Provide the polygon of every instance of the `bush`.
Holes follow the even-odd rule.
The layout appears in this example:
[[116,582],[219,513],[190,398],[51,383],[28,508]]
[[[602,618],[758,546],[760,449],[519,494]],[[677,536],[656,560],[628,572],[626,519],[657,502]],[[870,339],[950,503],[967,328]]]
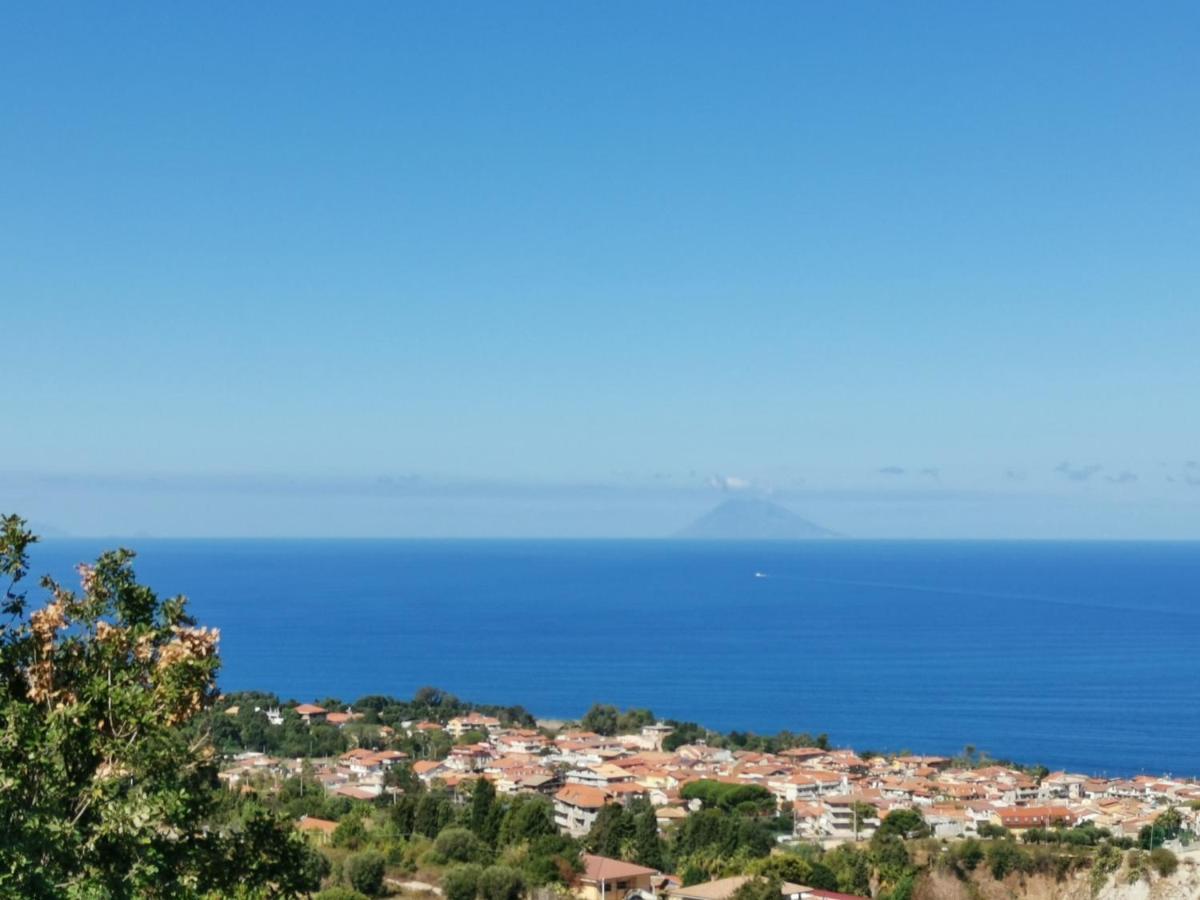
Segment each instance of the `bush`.
[[680,791],[680,796],[685,799],[699,799],[706,809],[717,808],[727,811],[739,811],[748,815],[771,810],[775,805],[775,799],[767,789],[759,785],[725,783],[704,779],[686,784]]
[[333,887],[322,891],[314,895],[314,900],[370,900],[367,896],[359,892],[349,888],[341,887]]
[[366,836],[365,827],[360,817],[355,814],[340,821],[334,831],[332,837],[333,846],[356,850],[364,843]]
[[474,900],[477,894],[479,882],[483,869],[480,865],[472,863],[453,866],[447,870],[442,879],[441,887],[446,900]]
[[1001,880],[1011,872],[1021,870],[1027,862],[1027,858],[1018,845],[1009,841],[998,841],[989,845],[986,855],[991,873],[996,880]]
[[486,845],[470,830],[460,827],[445,828],[439,833],[434,843],[434,852],[440,861],[452,863],[484,863],[489,861],[489,851]]
[[483,900],[518,900],[524,888],[524,883],[520,872],[507,866],[493,865],[483,870],[478,879],[477,892]]
[[968,872],[975,870],[984,857],[984,849],[980,841],[972,838],[968,838],[954,846],[951,851],[955,861],[964,870]]
[[1175,854],[1171,851],[1163,847],[1159,847],[1150,852],[1150,863],[1160,876],[1167,877],[1174,873],[1178,866],[1178,860]]
[[382,891],[385,868],[385,862],[381,854],[371,851],[354,854],[347,858],[344,865],[344,871],[346,879],[355,890],[370,896],[377,896]]

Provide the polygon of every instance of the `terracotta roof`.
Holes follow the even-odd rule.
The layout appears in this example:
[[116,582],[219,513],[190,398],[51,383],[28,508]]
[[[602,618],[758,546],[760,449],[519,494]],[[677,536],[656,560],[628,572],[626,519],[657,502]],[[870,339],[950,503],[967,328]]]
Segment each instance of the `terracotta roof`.
[[326,713],[325,709],[319,706],[312,704],[301,704],[295,707],[295,712],[300,715],[309,715]]
[[637,865],[614,859],[588,854],[582,856],[585,869],[583,875],[584,880],[596,882],[636,877],[642,875],[651,875],[658,874],[655,869]]
[[[697,900],[726,900],[730,897],[745,883],[752,880],[752,876],[734,876],[704,883],[672,889],[670,893],[673,897],[690,898]],[[781,893],[787,895],[803,893],[812,890],[806,886],[785,882],[781,886]]]
[[309,816],[302,816],[297,823],[297,828],[304,831],[319,831],[324,833],[331,834],[337,827],[337,822]]
[[585,785],[570,784],[565,786],[556,793],[555,799],[566,804],[582,808],[598,809],[606,805],[610,798],[606,791]]

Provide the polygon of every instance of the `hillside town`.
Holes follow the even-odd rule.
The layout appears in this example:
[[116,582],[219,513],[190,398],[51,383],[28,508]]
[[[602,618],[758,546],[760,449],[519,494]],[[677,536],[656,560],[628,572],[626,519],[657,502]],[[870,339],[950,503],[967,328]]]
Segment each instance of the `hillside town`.
[[[626,732],[604,735],[572,723],[538,720],[535,728],[504,723],[499,716],[470,712],[443,720],[410,720],[368,729],[378,740],[326,758],[283,758],[249,750],[229,756],[219,775],[222,782],[236,792],[241,786],[303,776],[328,796],[383,805],[405,790],[396,774],[402,770],[428,789],[443,790],[458,803],[467,803],[479,780],[490,782],[498,796],[539,795],[552,802],[554,823],[561,834],[582,839],[592,831],[607,806],[651,805],[660,834],[668,835],[704,806],[687,788],[700,782],[756,788],[769,800],[765,812],[790,823],[790,828],[776,836],[778,847],[810,843],[824,848],[869,841],[886,817],[902,809],[919,811],[929,836],[947,843],[1003,833],[1019,838],[1039,829],[1092,827],[1134,841],[1170,809],[1177,810],[1185,833],[1200,832],[1200,781],[1148,776],[1109,779],[1085,773],[1032,771],[979,758],[911,755],[865,757],[848,748],[796,745],[770,753],[713,746],[703,739],[683,744],[669,740],[675,727],[656,721]],[[665,895],[677,900],[727,900],[748,880],[742,875],[689,885],[677,874],[588,853],[573,890],[586,900]],[[363,712],[301,703],[289,711],[307,724],[343,729],[364,719]],[[793,900],[852,896],[783,881],[782,892]],[[319,841],[329,839],[338,823],[306,816],[295,824]],[[447,751],[427,758],[397,748],[437,735]],[[283,721],[279,708],[256,711],[269,722]]]

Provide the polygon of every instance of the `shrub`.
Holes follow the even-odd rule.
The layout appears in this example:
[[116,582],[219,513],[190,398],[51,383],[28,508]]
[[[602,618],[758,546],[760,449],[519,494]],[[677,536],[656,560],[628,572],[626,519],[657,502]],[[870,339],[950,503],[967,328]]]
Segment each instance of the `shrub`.
[[434,852],[441,861],[453,863],[482,863],[488,861],[489,851],[485,844],[469,829],[458,827],[445,828],[439,833],[434,843]]
[[474,900],[477,894],[479,882],[483,869],[480,865],[472,863],[453,866],[447,870],[442,879],[441,887],[446,900]]
[[1175,854],[1171,851],[1163,847],[1159,847],[1150,852],[1150,863],[1160,876],[1167,877],[1174,873],[1178,866],[1178,860]]
[[360,853],[354,854],[347,858],[344,865],[345,876],[351,887],[360,892],[369,896],[377,896],[382,890],[385,868],[384,860],[381,854],[371,851]]
[[1009,841],[998,841],[989,845],[986,855],[991,873],[996,880],[1001,880],[1011,872],[1021,870],[1026,862],[1026,857],[1018,845]]
[[524,888],[524,883],[520,872],[507,866],[493,865],[483,870],[478,879],[477,892],[483,900],[518,900]]
[[332,844],[336,847],[342,847],[353,850],[357,849],[364,843],[366,836],[365,827],[360,817],[355,814],[341,820],[334,831],[332,837]]
[[341,887],[333,887],[322,891],[314,895],[314,900],[370,900],[367,896],[359,892],[349,888]]
[[973,871],[984,858],[984,849],[980,841],[969,838],[956,845],[952,851],[956,861],[966,871]]

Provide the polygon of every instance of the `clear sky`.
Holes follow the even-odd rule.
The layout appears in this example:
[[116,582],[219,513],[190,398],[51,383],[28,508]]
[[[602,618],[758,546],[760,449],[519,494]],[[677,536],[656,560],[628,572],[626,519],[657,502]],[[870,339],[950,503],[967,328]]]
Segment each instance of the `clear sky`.
[[0,267],[6,420],[0,451],[0,504],[69,533],[240,534],[653,534],[669,532],[731,490],[770,494],[828,527],[863,536],[1200,537],[1200,7],[1193,3],[286,3],[7,4],[0,33]]

